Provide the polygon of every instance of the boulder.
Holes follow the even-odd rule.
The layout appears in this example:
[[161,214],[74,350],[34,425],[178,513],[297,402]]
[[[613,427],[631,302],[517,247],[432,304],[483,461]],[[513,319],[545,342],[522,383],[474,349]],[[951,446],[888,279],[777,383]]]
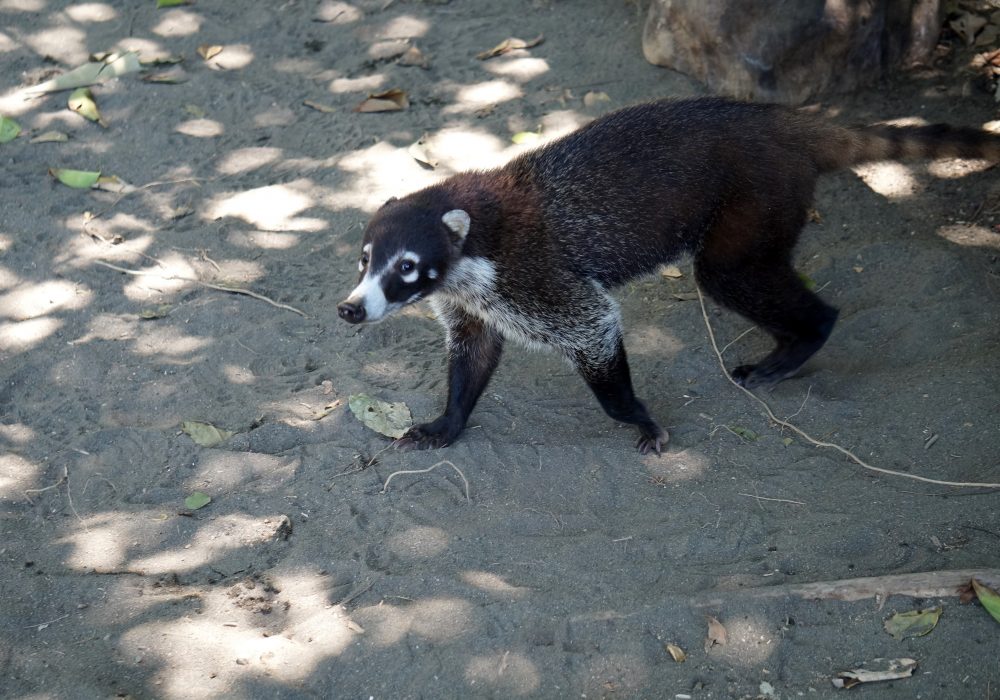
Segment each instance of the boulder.
[[940,0],[652,0],[644,29],[643,50],[648,61],[691,75],[706,84],[712,92],[748,99],[800,103],[824,92],[842,92],[873,84],[897,67],[927,62],[935,46],[941,25]]

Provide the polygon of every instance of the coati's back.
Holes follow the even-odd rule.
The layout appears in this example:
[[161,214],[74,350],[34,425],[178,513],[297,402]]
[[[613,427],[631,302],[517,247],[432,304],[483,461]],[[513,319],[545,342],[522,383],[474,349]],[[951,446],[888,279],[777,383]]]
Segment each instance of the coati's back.
[[[556,243],[547,254],[554,251],[570,268],[611,286],[654,269],[662,262],[700,249],[706,233],[724,217],[743,217],[751,229],[766,237],[766,231],[796,230],[804,223],[818,174],[871,160],[951,156],[1000,158],[1000,139],[978,130],[944,126],[910,127],[875,126],[852,130],[783,106],[750,104],[717,99],[648,102],[614,112],[545,147],[514,160],[502,170],[523,182],[531,182],[538,197],[545,238]],[[768,245],[765,237],[751,243]],[[734,220],[728,235],[738,228]]]

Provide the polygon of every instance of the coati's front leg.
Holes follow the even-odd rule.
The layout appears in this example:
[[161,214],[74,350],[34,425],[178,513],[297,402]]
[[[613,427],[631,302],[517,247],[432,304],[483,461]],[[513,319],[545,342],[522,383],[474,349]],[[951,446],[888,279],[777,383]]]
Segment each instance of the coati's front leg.
[[619,337],[611,353],[603,352],[601,348],[591,348],[575,351],[572,356],[574,364],[594,393],[606,413],[615,420],[636,425],[641,433],[636,446],[643,455],[653,451],[659,454],[668,441],[668,434],[650,417],[644,404],[635,396],[624,346]]
[[415,425],[394,443],[397,449],[423,449],[443,447],[452,443],[463,430],[473,408],[496,368],[503,348],[503,338],[496,330],[456,308],[450,306],[440,308],[442,319],[447,328],[447,339],[449,355],[448,368],[448,398],[444,413],[432,422]]

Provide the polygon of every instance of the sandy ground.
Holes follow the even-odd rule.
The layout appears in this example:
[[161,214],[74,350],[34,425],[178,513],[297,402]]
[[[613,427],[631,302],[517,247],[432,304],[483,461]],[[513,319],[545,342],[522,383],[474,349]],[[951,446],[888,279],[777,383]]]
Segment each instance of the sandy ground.
[[[667,455],[643,458],[632,449],[633,431],[607,419],[578,377],[555,357],[511,348],[458,443],[436,452],[397,453],[344,408],[353,392],[407,403],[419,420],[437,415],[445,389],[442,333],[423,304],[375,327],[347,327],[334,308],[353,285],[362,224],[381,201],[462,169],[497,164],[523,149],[510,136],[539,128],[549,138],[617,106],[655,97],[698,94],[699,86],[640,58],[641,11],[627,2],[499,0],[495,2],[211,3],[158,11],[152,3],[0,2],[0,113],[17,118],[26,133],[0,148],[0,636],[0,696],[14,698],[437,697],[828,697],[833,674],[885,657],[919,660],[915,677],[851,692],[878,698],[1000,698],[1000,628],[981,607],[931,595],[850,602],[797,596],[796,584],[1000,566],[998,492],[945,487],[871,473],[776,427],[720,374],[686,264],[679,279],[646,279],[620,291],[636,386],[673,437]],[[997,482],[1000,438],[1000,234],[995,169],[939,163],[875,168],[824,179],[800,252],[800,267],[842,313],[830,342],[799,377],[764,395],[777,414],[879,466],[949,481]],[[821,105],[846,123],[912,117],[979,125],[998,116],[991,98],[948,70]],[[103,129],[66,110],[66,92],[24,102],[18,89],[111,48],[184,55],[187,83],[149,84],[132,75],[92,89],[109,126]],[[768,342],[743,320],[709,306],[729,366],[762,355]],[[99,170],[145,188],[127,196],[65,188],[46,173],[49,167]],[[943,604],[941,622],[928,636],[898,642],[881,629],[889,614]],[[409,92],[410,109],[388,115],[351,111],[368,93],[396,87]],[[192,419],[238,433],[215,448],[199,447],[179,428]],[[544,44],[485,62],[474,57],[509,36],[541,35]],[[192,279],[251,289],[307,314],[197,285]],[[424,134],[438,170],[422,169],[407,148]],[[400,38],[421,50],[428,68],[399,65]],[[705,650],[709,614],[727,627],[728,643]],[[29,143],[29,137],[54,128],[70,135],[66,143]],[[423,469],[448,459],[469,481],[449,466],[383,483],[396,471]],[[196,490],[212,496],[210,505],[192,512],[183,503]],[[195,54],[202,44],[224,47],[210,62]],[[686,663],[671,660],[668,642],[687,651]],[[605,92],[610,100],[584,104],[587,92]],[[149,274],[117,273],[97,261]]]

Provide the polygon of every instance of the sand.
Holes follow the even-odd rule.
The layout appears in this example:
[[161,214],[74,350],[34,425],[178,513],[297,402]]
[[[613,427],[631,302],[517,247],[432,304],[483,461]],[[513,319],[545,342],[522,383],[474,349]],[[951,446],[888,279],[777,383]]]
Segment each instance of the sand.
[[[361,227],[380,202],[464,169],[499,164],[530,146],[511,143],[514,133],[539,131],[548,139],[613,108],[655,97],[700,95],[697,83],[642,61],[640,9],[629,3],[500,0],[496,2],[208,3],[176,8],[24,0],[0,3],[0,113],[18,119],[26,134],[0,148],[0,523],[0,696],[15,698],[828,697],[835,674],[886,657],[918,660],[914,676],[864,689],[867,698],[990,698],[1000,691],[1000,627],[978,604],[960,605],[951,579],[921,579],[908,595],[809,599],[800,584],[1000,567],[1000,519],[996,489],[957,489],[871,472],[778,426],[725,379],[708,339],[688,262],[679,262],[680,277],[643,279],[619,291],[636,388],[673,437],[661,458],[634,452],[634,430],[607,419],[580,379],[559,358],[510,347],[460,441],[439,451],[401,453],[350,415],[346,399],[359,392],[407,404],[418,421],[435,417],[445,393],[443,334],[424,304],[368,328],[340,322],[335,306],[354,285]],[[995,169],[954,162],[873,168],[824,178],[798,254],[798,266],[842,313],[832,338],[797,377],[761,394],[776,414],[880,467],[947,481],[1000,482],[1000,240]],[[996,118],[996,105],[954,63],[944,68],[819,105],[844,123],[911,117],[978,125]],[[183,55],[186,83],[148,83],[133,74],[93,88],[106,129],[67,111],[65,91],[25,103],[18,90],[99,51],[134,48],[151,55]],[[769,341],[744,320],[709,303],[709,316],[729,367],[761,356]],[[128,195],[70,189],[46,174],[51,167],[97,170],[143,188]],[[927,636],[897,641],[881,628],[892,613],[941,605],[940,623]],[[392,88],[408,92],[409,109],[380,115],[352,111],[368,95]],[[236,434],[214,447],[200,447],[180,429],[184,421],[204,421]],[[541,36],[541,45],[482,62],[474,56],[508,38]],[[197,283],[249,289],[305,314]],[[726,643],[705,648],[711,615],[727,629]],[[416,162],[409,147],[424,135],[433,171]],[[65,143],[29,143],[29,136],[55,129],[70,135]],[[416,45],[428,67],[400,65],[396,55]],[[213,499],[197,511],[184,505],[195,491]],[[200,44],[224,47],[211,61],[197,56]],[[675,662],[665,645],[683,648],[688,660]],[[146,274],[124,275],[99,261]]]

